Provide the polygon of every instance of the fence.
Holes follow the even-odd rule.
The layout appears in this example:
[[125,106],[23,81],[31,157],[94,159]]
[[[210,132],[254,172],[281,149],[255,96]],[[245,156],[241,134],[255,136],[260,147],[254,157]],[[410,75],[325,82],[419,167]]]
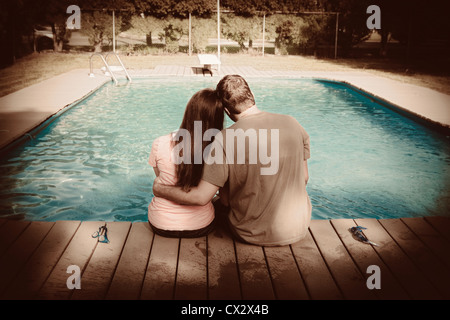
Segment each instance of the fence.
[[[232,11],[220,12],[220,20],[215,13],[209,18],[202,18],[189,15],[187,19],[169,18],[162,20],[152,17],[134,16],[130,22],[131,27],[123,32],[122,35],[142,39],[142,44],[132,46],[126,49],[131,53],[136,51],[152,53],[156,50],[174,53],[180,51],[188,54],[209,52],[231,52],[249,52],[263,55],[267,53],[280,54],[311,54],[337,58],[339,13],[307,12],[288,14],[279,13],[268,15],[261,14],[251,17],[236,16]],[[220,34],[216,31],[220,22]]]

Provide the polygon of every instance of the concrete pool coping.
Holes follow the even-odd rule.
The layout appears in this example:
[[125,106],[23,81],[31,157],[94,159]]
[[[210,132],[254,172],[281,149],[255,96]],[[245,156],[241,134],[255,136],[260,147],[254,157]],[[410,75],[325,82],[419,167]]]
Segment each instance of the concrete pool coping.
[[[75,69],[12,93],[0,98],[0,151],[22,137],[30,136],[30,131],[37,127],[54,115],[69,106],[80,101],[111,80],[97,69],[94,77],[88,77],[89,69]],[[244,67],[222,66],[220,70],[213,70],[213,77],[219,79],[227,74],[239,74],[247,78],[310,78],[340,82],[351,86],[374,97],[378,100],[389,104],[408,114],[415,116],[436,127],[447,134],[450,130],[450,96],[431,89],[373,75],[364,71],[351,72],[295,71],[260,71],[250,67]],[[195,68],[182,66],[158,66],[153,69],[141,70],[129,70],[131,77],[138,78],[157,76],[199,77],[208,76],[200,72],[195,72]]]

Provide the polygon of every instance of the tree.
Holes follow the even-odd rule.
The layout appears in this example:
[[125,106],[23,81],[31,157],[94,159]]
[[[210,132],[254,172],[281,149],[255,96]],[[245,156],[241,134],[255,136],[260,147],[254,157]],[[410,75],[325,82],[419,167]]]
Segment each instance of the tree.
[[139,13],[143,13],[147,15],[151,15],[156,17],[163,18],[171,16],[182,18],[187,17],[190,13],[197,16],[202,16],[206,15],[211,14],[215,7],[215,2],[211,0],[188,0],[184,1],[174,0],[134,0],[135,9]]
[[[82,10],[91,11],[95,10],[100,11],[110,11],[114,10],[118,12],[127,12],[132,14],[136,13],[136,4],[131,1],[127,0],[78,0],[79,5]],[[73,3],[73,0],[69,1]]]
[[241,50],[246,50],[245,43],[247,40],[249,43],[249,48],[251,48],[253,39],[255,39],[260,35],[262,27],[261,24],[261,20],[256,17],[244,17],[231,14],[226,15],[222,15],[221,19],[222,21],[222,34],[229,39],[236,41],[239,45]]
[[283,0],[279,1],[279,9],[277,10],[280,10],[284,12],[294,12],[323,11],[324,8],[322,2],[326,2],[329,0]]
[[380,49],[380,55],[386,56],[388,52],[387,44],[390,36],[399,41],[407,47],[406,59],[412,55],[414,46],[425,43],[431,39],[440,39],[450,45],[450,19],[448,19],[448,0],[430,0],[426,2],[415,0],[401,0],[393,1],[383,0],[373,1],[381,8],[381,20],[382,26],[379,32],[381,36]]
[[28,10],[36,10],[34,11],[34,24],[49,25],[52,31],[53,47],[54,51],[57,52],[62,51],[64,43],[66,43],[70,36],[70,31],[66,27],[66,22],[69,15],[66,12],[68,6],[72,4],[70,0],[40,0],[32,5],[32,9],[29,6]]
[[2,47],[0,51],[0,67],[6,66],[14,63],[15,59],[20,56],[22,51],[21,42],[22,35],[27,34],[31,34],[33,29],[30,21],[33,13],[26,10],[29,1],[0,1],[0,39]]
[[198,17],[192,19],[192,45],[195,52],[201,53],[205,52],[208,44],[208,38],[216,36],[216,19],[212,18],[196,18]]
[[[166,51],[172,53],[178,51],[180,38],[187,33],[186,28],[179,18],[187,18],[190,14],[194,15],[198,18],[203,17],[209,17],[215,8],[215,2],[211,0],[189,0],[185,1],[171,0],[134,0],[135,8],[138,13],[162,19],[165,19],[162,27],[163,32],[159,34],[159,38],[165,41],[166,47]],[[196,32],[193,41],[194,46],[199,50],[204,50],[206,47],[204,39],[201,39],[201,35],[205,32],[205,28],[196,23],[192,26]]]
[[172,0],[134,0],[134,4],[136,12],[150,15],[161,18],[166,17],[171,13],[172,9]]
[[[374,3],[370,0],[321,0],[321,6],[323,6],[324,10],[328,12],[339,12],[339,35],[338,35],[340,47],[342,48],[341,52],[348,54],[353,46],[369,38],[371,30],[367,29],[366,22],[368,16],[366,13],[367,7]],[[323,31],[334,29],[335,19],[329,19],[328,24],[324,27]]]
[[199,0],[177,1],[173,0],[174,2],[172,9],[172,14],[179,17],[188,17],[189,13],[198,17],[204,17],[210,15],[212,11],[216,9],[216,5],[215,1],[211,0]]
[[166,52],[171,53],[175,53],[179,51],[179,41],[185,32],[182,20],[175,18],[167,18],[164,23],[163,31],[159,35],[160,40],[164,40],[165,44],[165,48]]
[[234,11],[237,15],[249,16],[253,16],[257,14],[271,14],[277,11],[281,11],[285,13],[288,13],[304,11],[318,11],[323,9],[322,1],[316,0],[250,0],[246,1],[238,0],[222,0],[221,3],[224,8]]
[[288,48],[298,47],[302,40],[302,29],[305,25],[304,20],[301,16],[295,15],[274,15],[266,19],[266,27],[268,30],[271,37],[275,38],[275,54],[288,54]]
[[290,20],[286,20],[281,23],[281,24],[277,26],[276,30],[277,36],[275,39],[275,47],[276,53],[282,54],[283,55],[287,55],[288,53],[288,47],[292,46],[294,44],[295,34],[294,23]]
[[332,44],[335,37],[335,16],[325,15],[308,15],[304,17],[303,24],[300,28],[300,35],[298,45],[301,47],[312,49],[315,57],[317,55],[317,51],[321,45],[329,46]]
[[163,25],[163,21],[161,19],[153,17],[154,16],[146,16],[142,13],[141,15],[137,16],[133,16],[131,19],[131,23],[132,27],[138,34],[145,35],[147,38],[147,44],[150,45],[152,44],[151,36],[152,38],[152,32],[156,31],[157,30],[162,29]]
[[[94,52],[102,52],[102,46],[105,40],[112,44],[113,38],[113,31],[112,26],[113,22],[112,15],[106,12],[98,11],[93,11],[91,12],[86,12],[82,14],[82,27],[81,31],[84,35],[88,36],[89,43],[94,46]],[[121,30],[121,18],[120,16],[115,19],[116,26],[115,29],[115,37],[119,34]]]
[[115,36],[117,36],[122,30],[124,22],[121,14],[122,12],[127,13],[127,16],[135,12],[135,6],[127,0],[115,0],[111,1],[105,0],[80,0],[82,25],[80,31],[88,37],[90,44],[94,46],[94,52],[101,52],[104,41],[106,41],[110,44],[113,40],[113,25],[112,12],[115,12]]
[[406,52],[407,59],[412,53],[414,45],[428,41],[431,38],[438,37],[445,40],[450,41],[450,19],[448,19],[448,0],[430,0],[425,2],[418,0],[324,0],[320,0],[325,10],[330,11],[340,12],[339,19],[339,44],[344,50],[348,52],[354,44],[363,41],[369,37],[371,30],[367,29],[366,22],[368,15],[365,11],[369,5],[376,5],[380,7],[381,11],[381,29],[377,31],[381,34],[380,50],[379,52],[381,56],[386,56],[388,51],[387,46],[389,37],[391,36],[402,43],[406,45]]

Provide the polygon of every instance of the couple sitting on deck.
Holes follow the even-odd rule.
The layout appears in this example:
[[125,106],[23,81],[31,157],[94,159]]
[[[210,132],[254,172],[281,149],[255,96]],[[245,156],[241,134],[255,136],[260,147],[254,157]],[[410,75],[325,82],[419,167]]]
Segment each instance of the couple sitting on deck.
[[[310,156],[309,135],[294,117],[265,112],[258,109],[253,95],[246,81],[238,75],[227,75],[218,84],[216,90],[204,89],[194,94],[187,105],[179,131],[157,138],[153,143],[148,163],[154,168],[157,177],[154,182],[153,191],[155,196],[149,206],[148,215],[150,224],[155,233],[169,237],[198,237],[207,235],[218,224],[224,224],[236,239],[248,243],[267,246],[287,245],[301,240],[306,234],[311,217],[311,204],[306,189],[308,178],[307,160]],[[223,129],[224,111],[235,123],[227,129]]]

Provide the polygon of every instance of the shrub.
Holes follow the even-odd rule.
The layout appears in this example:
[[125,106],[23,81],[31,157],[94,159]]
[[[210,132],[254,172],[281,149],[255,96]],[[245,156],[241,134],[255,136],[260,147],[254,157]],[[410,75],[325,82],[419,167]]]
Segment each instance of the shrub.
[[[111,44],[113,40],[112,25],[112,15],[104,12],[93,11],[92,13],[84,13],[82,16],[83,21],[82,22],[83,27],[81,30],[82,33],[88,36],[89,43],[94,46],[94,52],[101,52],[103,43],[106,40]],[[120,16],[115,16],[115,34],[116,36],[120,33],[121,29],[122,20]]]
[[159,39],[164,41],[166,46],[165,47],[167,53],[175,53],[179,51],[179,41],[186,31],[183,27],[183,23],[181,19],[170,18],[166,20],[163,30],[159,35]]
[[208,19],[202,18],[192,18],[192,29],[191,36],[193,51],[198,53],[202,53],[206,52],[206,49],[208,45],[208,38],[216,36],[216,22],[212,18]]

